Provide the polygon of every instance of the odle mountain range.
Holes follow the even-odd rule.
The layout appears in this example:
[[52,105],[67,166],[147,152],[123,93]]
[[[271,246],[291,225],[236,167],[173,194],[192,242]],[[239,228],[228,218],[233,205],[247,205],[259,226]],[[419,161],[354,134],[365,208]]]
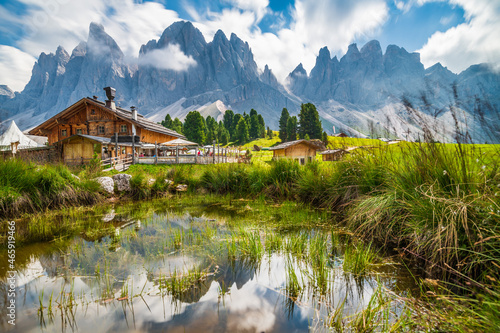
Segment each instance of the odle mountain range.
[[[291,114],[297,114],[301,103],[312,102],[317,106],[325,130],[332,134],[333,128],[356,135],[395,137],[415,140],[429,133],[440,141],[456,141],[457,129],[475,142],[500,142],[500,115],[500,75],[485,64],[474,65],[457,75],[439,64],[425,69],[418,53],[410,53],[396,45],[389,45],[384,54],[378,41],[371,41],[360,49],[354,44],[350,45],[347,52],[340,60],[332,56],[326,47],[320,50],[314,68],[308,74],[300,63],[289,75],[285,85],[280,84],[269,68],[259,69],[248,44],[233,34],[228,38],[222,31],[218,31],[211,42],[207,42],[201,32],[190,23],[182,21],[173,24],[165,30],[159,40],[151,40],[141,47],[139,56],[134,62],[126,58],[115,40],[105,32],[100,24],[91,23],[88,40],[79,44],[70,54],[62,46],[51,54],[42,53],[33,68],[31,79],[21,93],[15,93],[6,86],[0,86],[0,120],[14,119],[23,130],[39,124],[83,97],[95,95],[104,100],[103,87],[111,86],[117,89],[117,101],[121,107],[136,106],[141,113],[155,121],[161,121],[167,113],[182,119],[190,110],[198,110],[205,114],[221,118],[226,108],[241,113],[253,108],[263,115],[267,125],[276,130],[282,108],[287,107]],[[187,69],[174,68],[168,55],[177,50],[182,51],[189,61]]]

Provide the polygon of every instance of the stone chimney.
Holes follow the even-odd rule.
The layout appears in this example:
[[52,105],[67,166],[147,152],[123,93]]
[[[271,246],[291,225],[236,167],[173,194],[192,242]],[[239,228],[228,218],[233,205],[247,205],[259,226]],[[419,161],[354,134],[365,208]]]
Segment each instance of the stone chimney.
[[105,106],[113,110],[116,110],[116,105],[114,101],[114,100],[116,93],[116,89],[115,89],[111,87],[105,87],[104,89],[106,93],[107,99],[105,102]]
[[137,111],[135,106],[131,106],[130,108],[132,112],[132,118],[133,120],[137,120]]

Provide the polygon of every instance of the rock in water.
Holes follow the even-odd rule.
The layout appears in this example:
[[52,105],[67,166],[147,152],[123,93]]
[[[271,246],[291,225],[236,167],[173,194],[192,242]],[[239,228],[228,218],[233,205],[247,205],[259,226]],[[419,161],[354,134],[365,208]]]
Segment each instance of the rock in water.
[[122,192],[126,191],[127,192],[131,191],[130,180],[132,176],[128,174],[118,174],[113,176],[114,183],[116,184],[117,190],[118,192]]
[[115,193],[114,192],[114,182],[112,178],[110,177],[99,177],[95,179],[100,185],[102,190],[111,194]]
[[178,192],[186,192],[188,189],[188,185],[180,184],[181,185],[177,185],[176,190]]

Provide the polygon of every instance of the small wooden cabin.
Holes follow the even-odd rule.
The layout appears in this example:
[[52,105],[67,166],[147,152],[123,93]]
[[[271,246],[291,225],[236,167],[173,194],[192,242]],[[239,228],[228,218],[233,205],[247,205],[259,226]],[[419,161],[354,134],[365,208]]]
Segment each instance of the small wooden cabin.
[[[110,157],[116,157],[123,158],[132,154],[132,142],[121,142],[115,143],[109,138],[108,138],[78,134],[62,140],[58,143],[62,146],[62,155],[63,159],[66,164],[86,164],[91,159],[92,159],[95,153],[100,157],[98,158],[106,159]],[[141,148],[143,144],[138,143],[134,145],[137,149]]]
[[303,165],[314,160],[316,156],[316,152],[324,149],[322,143],[310,140],[305,140],[303,139],[294,141],[286,142],[271,148],[269,150],[273,151],[273,159],[287,158],[297,160],[302,165]]
[[346,150],[342,149],[336,149],[332,150],[327,150],[320,153],[322,156],[322,160],[325,161],[337,161],[341,160],[344,155],[349,153]]
[[346,133],[342,132],[338,133],[337,133],[332,136],[337,137],[343,137],[341,138],[349,137]]
[[[147,119],[136,111],[134,106],[129,110],[116,106],[114,100],[116,90],[110,87],[104,88],[108,99],[104,103],[96,98],[85,97],[29,131],[29,134],[48,136],[48,145],[55,145],[61,147],[63,158],[70,160],[91,158],[94,152],[99,152],[102,158],[132,154],[131,139],[139,137],[138,149],[141,143],[160,143],[186,137],[161,125]],[[115,134],[119,137],[120,148],[117,152],[115,146],[111,139]],[[101,148],[100,151],[96,148],[98,144]],[[126,138],[130,138],[127,145]]]

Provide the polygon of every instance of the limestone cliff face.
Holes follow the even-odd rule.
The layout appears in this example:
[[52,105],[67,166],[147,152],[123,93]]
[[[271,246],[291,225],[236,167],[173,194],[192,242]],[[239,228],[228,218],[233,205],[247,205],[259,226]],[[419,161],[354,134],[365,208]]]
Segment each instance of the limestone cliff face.
[[[249,45],[234,34],[228,37],[221,31],[217,32],[212,41],[207,42],[201,32],[189,22],[181,21],[173,24],[166,29],[158,40],[152,40],[141,46],[137,60],[132,60],[126,58],[115,40],[99,24],[91,23],[87,41],[82,41],[70,54],[60,47],[53,54],[42,53],[33,67],[31,79],[21,93],[13,93],[7,86],[0,86],[0,119],[14,118],[22,129],[29,128],[54,115],[83,97],[95,95],[104,98],[103,87],[112,86],[117,89],[117,102],[121,107],[137,106],[140,112],[155,120],[162,120],[167,112],[181,118],[191,110],[218,103],[239,113],[248,112],[252,107],[263,115],[267,124],[276,130],[282,108],[287,107],[292,114],[297,114],[302,102],[316,103],[326,131],[331,132],[331,125],[367,134],[374,122],[381,130],[394,130],[401,138],[408,129],[419,130],[401,104],[403,96],[417,106],[432,105],[433,109],[442,111],[428,114],[443,121],[442,126],[453,126],[448,106],[458,99],[479,141],[484,139],[478,129],[481,122],[500,122],[498,112],[500,104],[500,76],[486,65],[476,65],[457,75],[451,72],[439,63],[425,70],[418,53],[410,53],[396,45],[389,45],[384,53],[378,41],[367,42],[360,50],[356,44],[350,45],[346,54],[339,59],[332,57],[327,47],[320,49],[314,66],[308,75],[301,63],[290,73],[286,81],[286,87],[279,83],[269,67],[259,70]],[[175,66],[174,51],[188,63],[180,68]],[[391,126],[381,124],[388,119],[392,122]],[[481,118],[474,114],[475,110],[480,110]],[[454,138],[451,132],[446,134],[447,138]]]
[[[79,44],[72,52],[71,56],[60,46],[54,55],[42,53],[33,68],[32,78],[23,91],[15,98],[5,89],[0,90],[4,93],[1,98],[9,101],[4,106],[10,115],[26,116],[21,123],[24,128],[36,125],[30,121],[30,117],[40,115],[47,119],[83,97],[95,95],[103,97],[102,87],[112,86],[117,89],[117,102],[122,106],[136,105],[141,112],[152,115],[181,100],[182,108],[213,103],[219,100],[237,112],[244,112],[256,107],[265,117],[271,126],[278,122],[274,118],[274,111],[286,105],[297,106],[299,102],[291,100],[283,87],[278,82],[268,67],[260,74],[249,45],[233,34],[228,39],[222,31],[218,31],[212,41],[207,44],[202,33],[189,22],[177,22],[166,29],[158,41],[152,40],[141,47],[137,62],[127,62],[120,48],[114,39],[106,33],[101,25],[93,23],[90,26],[88,40]],[[194,64],[183,70],[169,69],[168,62],[173,61],[167,57],[155,58],[157,63],[141,61],[156,51],[160,55],[171,46],[179,48],[183,55],[194,60]],[[40,122],[39,116],[34,121]]]
[[460,126],[468,126],[474,142],[493,141],[500,141],[500,135],[495,139],[484,133],[482,126],[487,123],[500,127],[500,75],[484,64],[472,66],[458,75],[453,73],[438,63],[425,70],[418,53],[409,53],[403,48],[389,44],[384,55],[378,41],[371,41],[358,50],[356,44],[350,45],[346,54],[338,61],[336,57],[331,58],[329,51],[326,47],[320,50],[314,67],[308,76],[301,64],[289,74],[287,82],[291,92],[303,100],[312,101],[318,105],[324,123],[349,130],[355,128],[365,133],[375,124],[379,129],[379,133],[395,131],[398,136],[406,138],[404,134],[412,130],[416,139],[421,130],[402,105],[403,97],[429,117],[427,121],[435,123],[444,130],[436,130],[444,135],[443,140],[453,141],[454,136],[455,120],[450,112],[450,105],[460,108]]

